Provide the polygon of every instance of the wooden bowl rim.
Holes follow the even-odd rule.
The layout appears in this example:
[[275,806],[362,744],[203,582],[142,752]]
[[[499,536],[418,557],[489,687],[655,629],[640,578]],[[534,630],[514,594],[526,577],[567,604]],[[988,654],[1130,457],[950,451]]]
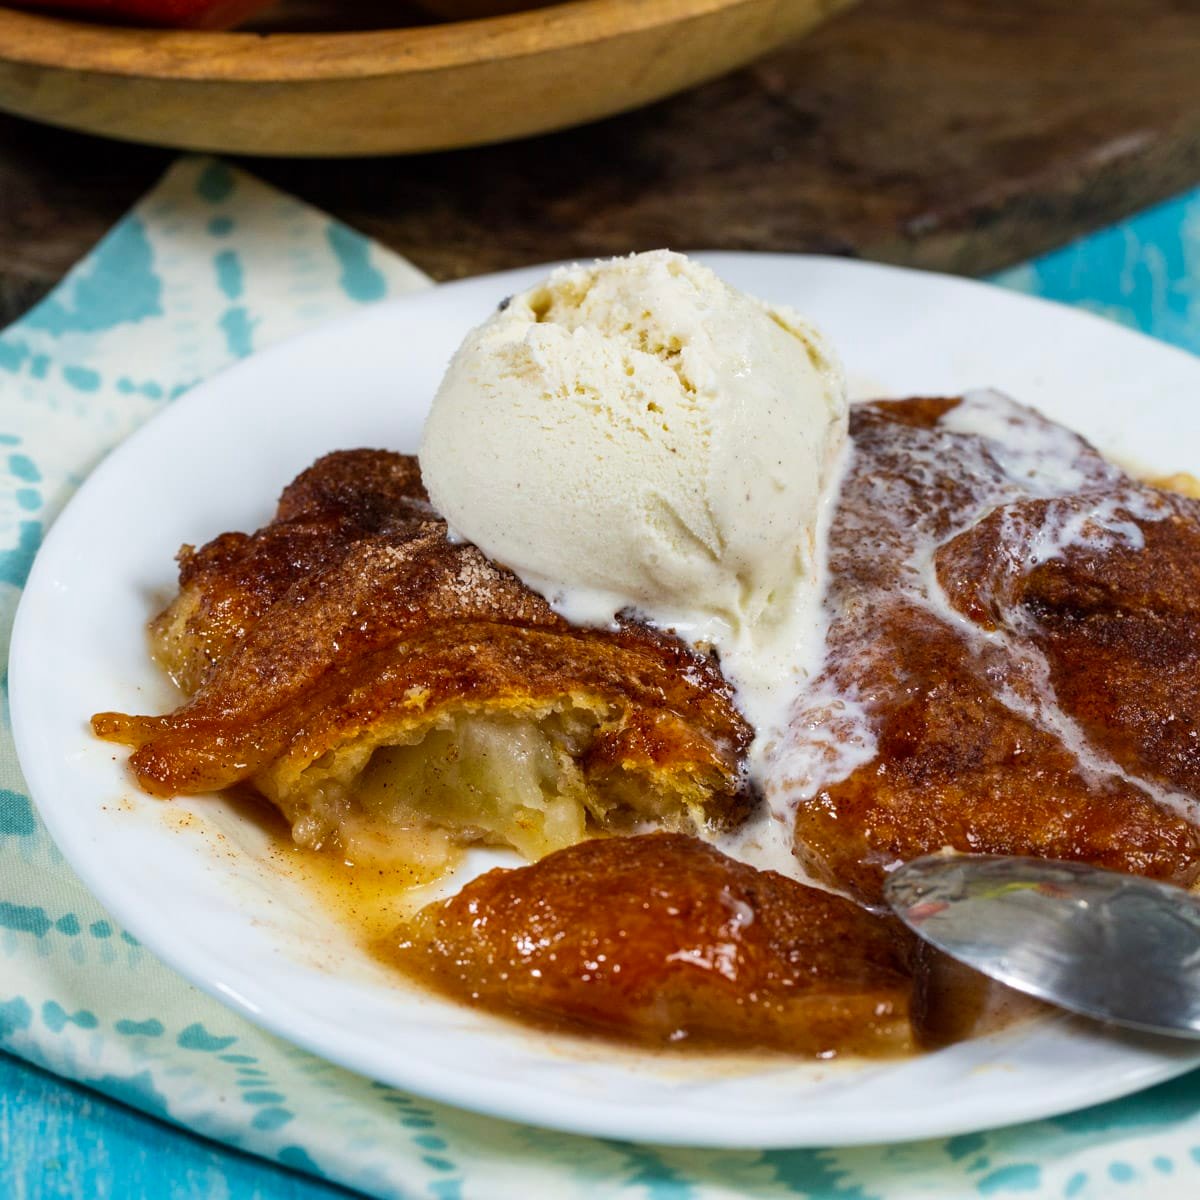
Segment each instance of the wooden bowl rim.
[[[210,32],[113,27],[0,7],[0,62],[56,69],[167,80],[273,82],[357,79],[448,69],[558,51],[660,29],[734,9],[761,7],[779,0],[570,0],[561,4],[491,18],[394,29],[331,33],[296,33]],[[808,0],[812,7],[825,8],[825,0]]]

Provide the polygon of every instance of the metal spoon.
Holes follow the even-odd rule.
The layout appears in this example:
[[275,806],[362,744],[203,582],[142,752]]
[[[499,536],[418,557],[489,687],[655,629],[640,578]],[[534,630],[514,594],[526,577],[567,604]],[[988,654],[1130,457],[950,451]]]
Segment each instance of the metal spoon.
[[901,920],[915,933],[951,957],[1015,989],[1080,1014],[1138,1029],[1200,1039],[1200,900],[1178,887],[1073,862],[1019,857],[949,854],[924,857],[899,867],[888,877],[884,896]]

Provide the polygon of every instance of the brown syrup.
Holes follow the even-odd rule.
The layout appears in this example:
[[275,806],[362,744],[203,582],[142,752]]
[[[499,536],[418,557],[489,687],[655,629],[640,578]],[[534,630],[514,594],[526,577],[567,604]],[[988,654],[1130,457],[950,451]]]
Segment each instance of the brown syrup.
[[233,788],[222,793],[223,800],[238,817],[266,835],[272,867],[305,888],[367,954],[389,964],[388,947],[394,943],[396,931],[428,900],[429,886],[444,878],[444,870],[402,863],[383,865],[353,862],[336,846],[313,849],[296,845],[284,817],[269,802],[249,788]]

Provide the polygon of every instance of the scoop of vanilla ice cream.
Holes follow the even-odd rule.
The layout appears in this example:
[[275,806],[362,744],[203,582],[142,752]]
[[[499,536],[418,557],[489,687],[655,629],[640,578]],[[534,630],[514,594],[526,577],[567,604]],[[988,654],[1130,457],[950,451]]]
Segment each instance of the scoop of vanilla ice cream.
[[710,270],[676,253],[658,251],[554,272],[545,282],[518,295],[467,337],[448,368],[425,427],[419,462],[431,500],[456,532],[511,569],[576,624],[603,624],[625,608],[692,641],[712,642],[723,652],[755,645],[786,625],[796,610],[798,590],[815,586],[814,546],[821,503],[847,435],[847,403],[842,370],[820,334],[797,314],[738,292]]

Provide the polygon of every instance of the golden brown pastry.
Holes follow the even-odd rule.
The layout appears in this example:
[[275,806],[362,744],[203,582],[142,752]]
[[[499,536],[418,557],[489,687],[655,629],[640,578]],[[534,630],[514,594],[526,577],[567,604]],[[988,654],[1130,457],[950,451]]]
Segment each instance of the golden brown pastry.
[[[937,555],[938,578],[956,609],[986,629],[1004,629],[1036,646],[1045,655],[1054,692],[1063,711],[1079,723],[1091,742],[1131,773],[1194,797],[1200,790],[1200,502],[1130,483],[1099,503],[1092,497],[1018,503],[1000,508],[942,548]],[[1038,543],[1060,530],[1092,522],[1102,541],[1065,546],[1056,556],[1038,562]]]
[[[867,750],[849,772],[831,770],[813,780],[784,780],[803,797],[796,814],[795,851],[814,876],[877,903],[888,867],[940,849],[1077,859],[1188,884],[1200,874],[1200,842],[1187,801],[1200,792],[1200,754],[1195,746],[1200,670],[1200,504],[1136,484],[1070,432],[1006,401],[987,418],[993,425],[1013,427],[1006,446],[947,421],[959,401],[926,399],[858,406],[851,417],[854,454],[831,533],[830,625],[825,670],[795,718],[798,741],[814,723],[830,722],[844,741],[858,737]],[[848,723],[829,697],[857,704],[862,720]],[[1067,488],[1062,498],[1030,500],[1030,492]]]
[[743,760],[751,734],[715,664],[672,637],[630,623],[612,631],[571,628],[537,595],[470,545],[448,541],[445,524],[428,505],[414,458],[375,450],[329,454],[285,490],[274,521],[256,534],[226,533],[200,550],[181,551],[180,595],[151,626],[156,656],[192,698],[163,718],[101,713],[92,722],[98,735],[136,748],[130,762],[140,786],[157,795],[204,792],[248,780],[282,810],[302,846],[338,841],[360,858],[428,852],[431,829],[457,840],[506,844],[531,857],[585,837],[589,825],[623,829],[645,819],[683,830],[736,825],[753,804]]

